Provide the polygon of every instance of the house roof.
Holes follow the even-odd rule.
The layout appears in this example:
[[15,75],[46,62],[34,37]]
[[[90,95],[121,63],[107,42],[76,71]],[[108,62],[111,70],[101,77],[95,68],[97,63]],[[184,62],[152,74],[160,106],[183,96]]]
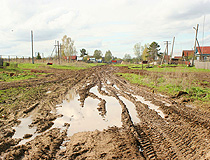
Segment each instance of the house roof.
[[77,58],[78,57],[74,55],[69,57],[71,57],[71,60],[76,60]]
[[175,56],[174,59],[181,59],[183,57],[181,56]]
[[170,55],[164,55],[164,59],[170,59]]
[[196,47],[198,51],[197,55],[198,54],[201,54],[200,51],[201,49],[202,54],[206,54],[210,54],[210,46],[203,46],[202,48],[201,46],[199,50],[199,47]]
[[186,57],[193,56],[194,54],[194,50],[183,50],[182,53],[182,58],[183,56]]

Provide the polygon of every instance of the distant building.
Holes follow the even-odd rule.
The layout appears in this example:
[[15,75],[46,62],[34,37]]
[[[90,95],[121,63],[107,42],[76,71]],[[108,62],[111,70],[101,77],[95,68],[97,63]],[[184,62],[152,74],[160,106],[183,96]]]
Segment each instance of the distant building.
[[83,61],[83,57],[77,57],[77,61]]
[[183,60],[188,61],[188,60],[193,58],[194,54],[194,50],[183,50],[182,53],[182,58]]
[[197,56],[199,60],[206,61],[210,61],[210,46],[204,46],[202,47],[196,47],[197,51],[196,56]]
[[171,59],[171,63],[174,64],[181,64],[182,62],[182,56],[175,56],[175,57]]

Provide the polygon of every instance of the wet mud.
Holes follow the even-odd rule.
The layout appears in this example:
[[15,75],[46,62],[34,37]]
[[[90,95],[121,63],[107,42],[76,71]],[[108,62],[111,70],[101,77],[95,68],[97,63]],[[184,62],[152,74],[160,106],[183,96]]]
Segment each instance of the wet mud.
[[[129,82],[114,74],[117,72],[124,72],[129,69],[110,66],[92,67],[87,70],[74,71],[54,70],[49,81],[49,77],[43,77],[39,81],[34,79],[16,83],[3,83],[0,89],[12,87],[27,87],[27,89],[34,89],[38,86],[42,87],[37,96],[32,101],[20,101],[20,93],[14,101],[18,101],[17,106],[10,110],[11,113],[0,119],[0,149],[1,159],[96,159],[208,159],[210,154],[210,122],[210,113],[199,109],[195,107],[190,107],[169,97],[151,92],[151,90],[147,88],[130,84]],[[141,74],[147,74],[143,70]]]

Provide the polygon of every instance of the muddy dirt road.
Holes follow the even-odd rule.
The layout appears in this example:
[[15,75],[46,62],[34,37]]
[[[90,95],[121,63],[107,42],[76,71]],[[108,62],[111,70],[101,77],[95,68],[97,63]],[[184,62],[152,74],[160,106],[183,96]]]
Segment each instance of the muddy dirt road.
[[[196,108],[192,106],[187,106],[163,95],[152,93],[149,89],[139,86],[131,85],[129,82],[114,74],[116,72],[120,72],[121,68],[106,66],[102,66],[80,71],[54,70],[52,75],[44,76],[39,79],[33,79],[21,82],[0,83],[1,89],[6,89],[11,87],[17,88],[17,92],[9,94],[11,98],[1,104],[0,112],[4,113],[0,121],[0,147],[1,159],[88,159],[210,159],[210,113]],[[30,93],[27,99],[21,98],[26,96]]]

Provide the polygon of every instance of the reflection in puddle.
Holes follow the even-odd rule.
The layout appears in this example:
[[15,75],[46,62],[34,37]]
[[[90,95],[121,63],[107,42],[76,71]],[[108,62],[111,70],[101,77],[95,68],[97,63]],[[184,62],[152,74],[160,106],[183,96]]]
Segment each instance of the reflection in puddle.
[[141,96],[134,96],[136,97],[138,101],[140,101],[145,104],[147,104],[149,108],[154,110],[163,118],[165,118],[165,114],[159,109],[159,106],[157,106],[151,103],[151,101],[147,101]]
[[130,101],[123,97],[119,97],[124,103],[126,106],[128,110],[131,117],[133,123],[139,123],[140,121],[140,119],[136,116],[138,115],[136,109],[135,110],[135,105]]
[[[68,100],[64,100],[62,104],[59,105],[63,107],[58,107],[57,110],[57,114],[62,114],[63,116],[64,117],[57,118],[54,122],[53,128],[54,127],[62,128],[66,122],[70,124],[70,126],[68,130],[68,135],[72,135],[75,133],[85,131],[92,131],[97,130],[95,129],[102,130],[108,128],[108,126],[116,126],[120,127],[121,125],[121,109],[120,105],[116,99],[112,97],[97,95],[98,94],[97,88],[93,87],[95,88],[94,94],[106,100],[106,106],[107,112],[105,117],[102,117],[99,113],[97,109],[100,102],[99,100],[89,97],[85,100],[84,107],[80,107],[80,102],[78,101],[79,97],[80,96],[76,94],[74,90],[70,91],[68,96],[69,98]],[[91,92],[93,92],[93,89],[91,89]]]
[[29,138],[21,140],[19,143],[19,145],[24,144],[29,141],[33,139],[34,138],[34,134],[36,130],[36,128],[29,128],[29,126],[32,122],[31,116],[30,116],[26,118],[22,118],[18,119],[22,122],[16,127],[14,127],[12,128],[16,130],[16,131],[12,138],[21,138],[21,139],[23,138],[25,134],[32,134],[33,136]]

